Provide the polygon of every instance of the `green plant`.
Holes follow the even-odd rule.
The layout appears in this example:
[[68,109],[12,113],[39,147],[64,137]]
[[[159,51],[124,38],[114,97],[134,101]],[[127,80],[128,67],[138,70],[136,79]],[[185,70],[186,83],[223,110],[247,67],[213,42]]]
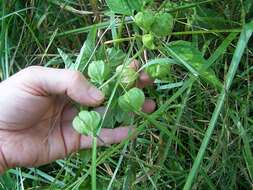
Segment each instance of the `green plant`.
[[[93,142],[92,153],[86,150],[73,154],[66,159],[57,161],[49,166],[44,166],[33,169],[29,168],[13,169],[0,176],[1,189],[48,189],[91,189],[91,184],[93,189],[189,189],[247,189],[252,186],[253,172],[252,141],[253,137],[252,102],[252,75],[253,45],[250,39],[252,24],[247,25],[252,19],[253,2],[249,0],[240,1],[236,0],[225,1],[209,0],[190,1],[127,0],[85,1],[54,0],[44,1],[31,1],[11,0],[0,3],[0,75],[1,81],[29,65],[37,63],[49,67],[65,68],[79,71],[106,94],[101,117],[87,127],[78,115],[73,122],[73,126],[83,134],[92,136]],[[130,137],[119,144],[104,148],[96,148],[101,128],[110,128],[129,125],[134,126],[135,138]],[[155,101],[157,109],[154,113],[145,114],[142,110],[142,106],[147,106],[148,101],[144,102],[144,94]],[[154,84],[147,86],[140,91],[133,86],[143,80],[143,71],[153,79]],[[80,113],[84,112],[90,114],[93,108],[76,105]],[[139,68],[132,69],[129,65],[136,58],[139,62]]]
[[144,103],[145,98],[144,94],[140,89],[136,88],[132,88],[123,95],[119,97],[118,102],[119,105],[121,109],[127,112],[135,111],[136,112],[140,111]]

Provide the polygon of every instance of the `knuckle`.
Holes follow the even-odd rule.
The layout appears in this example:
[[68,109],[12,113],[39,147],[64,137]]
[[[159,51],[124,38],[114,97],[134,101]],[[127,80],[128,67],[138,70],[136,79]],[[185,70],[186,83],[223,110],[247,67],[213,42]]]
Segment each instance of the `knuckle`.
[[81,72],[77,71],[70,71],[71,79],[73,83],[76,83],[84,80],[85,79]]
[[39,70],[44,67],[38,66],[30,66],[26,68],[25,67],[24,71],[29,72],[34,72]]
[[38,66],[30,66],[21,71],[22,72],[27,76],[33,76],[37,74],[35,73],[39,73],[37,72],[43,68],[44,67]]

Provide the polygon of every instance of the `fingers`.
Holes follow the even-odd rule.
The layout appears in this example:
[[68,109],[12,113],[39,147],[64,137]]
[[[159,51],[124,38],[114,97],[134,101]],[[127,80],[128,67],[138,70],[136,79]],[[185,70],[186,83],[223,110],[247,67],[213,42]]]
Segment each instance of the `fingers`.
[[[147,86],[152,85],[154,81],[150,78],[148,74],[143,71],[141,71],[140,74],[140,76],[136,84],[137,87],[141,89],[146,87]],[[146,98],[143,106],[142,111],[147,113],[151,113],[155,110],[156,106],[155,102],[153,100],[149,99]],[[134,60],[129,66],[137,71],[139,69],[140,65],[138,61],[136,60]]]
[[148,74],[143,71],[141,71],[139,79],[137,82],[136,86],[139,88],[141,88],[141,89],[146,87],[147,86],[152,85],[154,81],[148,76]]
[[[50,95],[65,94],[75,101],[81,104],[89,106],[94,106],[98,105],[103,102],[104,97],[101,91],[100,91],[94,86],[90,84],[80,72],[66,69],[58,69],[48,68],[36,66],[33,66],[26,69],[19,73],[21,75],[26,76],[26,83],[28,83],[28,88],[35,89],[39,89],[35,92],[42,92],[41,96],[42,95]],[[43,92],[46,93],[47,94],[43,94]]]
[[[136,84],[137,87],[142,89],[143,88],[149,85],[153,84],[153,80],[148,76],[148,74],[141,70],[139,79]],[[151,113],[155,111],[156,106],[155,102],[151,99],[146,98],[144,103],[143,106],[142,111],[146,113]],[[137,71],[139,69],[140,65],[138,61],[136,60],[134,60],[129,66]],[[99,107],[94,109],[98,112],[102,115],[103,115],[105,111],[105,107]]]
[[151,99],[146,98],[142,108],[142,111],[146,113],[150,113],[154,112],[156,107],[156,103]]
[[[48,160],[45,161],[45,163],[58,159],[63,158],[67,155],[74,152],[78,151],[79,149],[88,148],[92,147],[92,137],[78,134],[72,127],[72,121],[77,112],[76,108],[67,107],[62,114],[62,120],[59,126],[56,127],[50,134],[49,139],[48,137],[49,155]],[[114,129],[101,129],[98,140],[97,139],[98,146],[103,146],[118,143],[127,138],[130,132],[131,128],[127,127],[119,127]]]
[[[71,126],[71,122],[66,122],[68,123],[65,123],[61,130],[59,129],[54,132],[50,138],[51,140],[49,145],[50,147],[50,152],[49,161],[47,162],[53,161],[57,159],[63,158],[69,154],[77,151],[80,149],[91,148],[92,146],[92,137],[78,134]],[[106,146],[111,144],[120,143],[120,142],[128,137],[130,130],[130,128],[126,127],[117,127],[119,128],[111,129],[101,129],[101,134],[100,132],[99,137],[97,140],[98,146]]]
[[137,60],[133,60],[129,65],[129,67],[134,69],[136,72],[138,70],[140,65],[138,61]]
[[[144,103],[142,107],[142,111],[146,113],[150,113],[154,112],[155,108],[156,108],[156,104],[154,100],[146,98]],[[105,112],[105,107],[103,106],[99,107],[97,107],[93,110],[97,112],[102,116],[103,116]]]
[[[153,84],[153,80],[149,77],[147,73],[144,72],[146,71],[141,71],[140,74],[140,76],[136,84],[137,87],[142,89],[143,88],[152,84]],[[140,66],[139,62],[136,60],[135,60],[128,66],[130,67],[136,70],[136,71],[139,70]]]

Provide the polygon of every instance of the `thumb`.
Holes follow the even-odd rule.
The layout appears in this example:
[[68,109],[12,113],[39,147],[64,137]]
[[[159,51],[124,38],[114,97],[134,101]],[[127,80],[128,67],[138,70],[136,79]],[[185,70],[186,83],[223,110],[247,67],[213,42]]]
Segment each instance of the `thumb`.
[[88,82],[88,81],[80,72],[66,69],[61,69],[47,68],[39,66],[31,66],[21,71],[17,75],[24,78],[23,83],[25,80],[26,86],[27,86],[36,91],[36,95],[46,96],[53,95],[61,95],[65,94],[75,101],[81,104],[89,106],[96,106],[102,103],[104,97],[101,91],[100,91],[94,86]]

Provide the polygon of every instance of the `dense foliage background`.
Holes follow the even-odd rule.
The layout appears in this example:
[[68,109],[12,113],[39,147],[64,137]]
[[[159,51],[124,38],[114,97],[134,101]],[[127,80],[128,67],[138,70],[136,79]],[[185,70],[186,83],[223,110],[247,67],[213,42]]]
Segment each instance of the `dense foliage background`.
[[[253,26],[249,30],[245,29],[245,24],[253,20],[253,0],[186,0],[182,1],[136,0],[45,0],[2,0],[0,4],[0,77],[2,81],[23,68],[33,65],[40,65],[61,68],[67,67],[59,52],[64,52],[73,62],[79,54],[80,48],[85,47],[85,54],[81,69],[86,77],[88,73],[84,67],[89,61],[102,59],[109,63],[116,63],[135,58],[143,65],[152,61],[157,62],[167,60],[172,62],[168,79],[166,81],[156,80],[154,85],[144,89],[145,95],[155,100],[157,107],[156,112],[145,117],[139,116],[134,117],[129,123],[140,129],[138,137],[107,148],[99,148],[97,155],[97,189],[182,189],[191,176],[197,176],[193,180],[192,189],[253,189],[253,158],[252,154],[253,126],[253,63],[253,42],[252,38],[247,42],[239,33],[252,30]],[[34,169],[30,168],[19,168],[10,170],[0,177],[0,189],[90,189],[90,172],[91,158],[89,149],[72,155],[64,160],[59,160],[54,163]],[[173,17],[173,27],[171,32],[164,37],[154,36],[157,48],[153,50],[143,47],[141,36],[143,32],[136,24],[133,19],[136,13],[144,10],[150,10],[155,13],[162,12],[170,13]],[[189,41],[192,51],[173,49],[169,44],[180,40]],[[204,80],[207,73],[201,67],[208,64],[212,76],[222,84],[214,85],[208,80]],[[240,62],[235,77],[228,76],[228,71],[234,55],[234,61]],[[222,91],[226,96],[222,102],[224,108],[220,111],[215,110],[218,98]],[[120,124],[112,114],[108,116],[107,127],[112,127]],[[196,171],[191,169],[196,158],[204,159]],[[228,78],[233,79],[231,88],[223,92],[222,89]],[[211,125],[216,126],[210,136],[205,132]],[[218,114],[218,120],[209,124],[213,114]],[[187,65],[188,65],[197,68],[197,78]],[[206,140],[210,140],[207,147],[200,146]],[[167,46],[176,52],[176,56],[166,49]],[[204,150],[204,155],[196,157],[200,150]],[[236,50],[236,49],[244,51],[241,58]],[[237,43],[240,37],[241,43]]]

